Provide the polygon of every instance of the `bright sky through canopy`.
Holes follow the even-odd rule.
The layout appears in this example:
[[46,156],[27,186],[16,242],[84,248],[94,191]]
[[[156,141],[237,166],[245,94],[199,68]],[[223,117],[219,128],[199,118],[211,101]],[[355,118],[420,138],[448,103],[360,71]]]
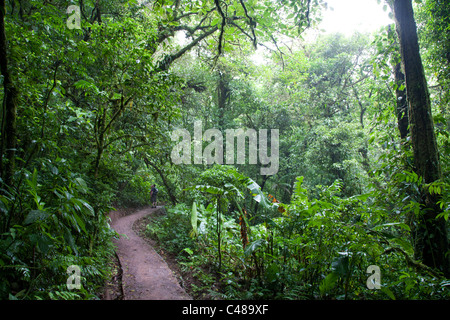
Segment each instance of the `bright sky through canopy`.
[[[370,33],[385,25],[392,24],[393,20],[389,18],[389,8],[385,11],[382,9],[386,2],[382,1],[379,5],[376,0],[327,0],[328,6],[328,10],[323,10],[323,20],[319,27],[329,33],[339,32],[346,35],[350,35],[358,31],[362,33],[368,32]],[[330,10],[330,7],[335,10]]]

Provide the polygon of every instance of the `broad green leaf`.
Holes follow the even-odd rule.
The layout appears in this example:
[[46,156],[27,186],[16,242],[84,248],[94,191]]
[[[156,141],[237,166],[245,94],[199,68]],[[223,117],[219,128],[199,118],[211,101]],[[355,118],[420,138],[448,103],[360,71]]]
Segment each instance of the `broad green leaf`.
[[39,250],[43,253],[46,254],[49,250],[51,246],[53,243],[53,239],[52,239],[45,234],[41,234],[39,237],[37,242]]
[[114,93],[112,97],[111,96],[111,100],[117,100],[122,98],[122,95],[118,93]]
[[396,300],[395,296],[392,291],[388,288],[383,286],[381,286],[381,291],[387,295],[388,295],[390,299],[395,300]]
[[339,278],[338,274],[334,272],[332,272],[326,276],[319,286],[320,293],[323,295],[327,293],[333,289],[336,285],[336,283]]
[[24,222],[25,225],[34,223],[35,222],[40,220],[44,220],[48,217],[48,213],[45,212],[40,210],[31,210],[25,219]]
[[413,255],[414,251],[413,247],[410,242],[410,241],[407,240],[402,238],[393,238],[395,239],[391,239],[390,242],[393,243],[397,244],[406,252],[411,255]]
[[220,17],[216,17],[218,18],[213,19],[211,23],[211,26],[214,26],[218,24],[222,19]]
[[76,255],[78,255],[78,251],[77,247],[75,243],[75,241],[72,234],[68,228],[65,228],[64,237],[64,238],[66,242]]
[[235,185],[228,183],[223,186],[228,190],[230,190],[234,191],[234,192],[238,197],[243,199],[244,197],[240,191]]
[[82,178],[78,177],[73,180],[75,181],[77,185],[79,190],[83,193],[86,193],[88,190],[87,184],[86,183]]
[[247,246],[244,252],[245,255],[248,256],[250,255],[261,246],[265,244],[266,242],[266,240],[264,239],[259,239],[253,242],[248,245]]
[[72,211],[72,215],[75,220],[78,227],[81,228],[82,231],[86,234],[87,234],[87,232],[85,227],[85,223],[84,222],[77,213],[73,212]]
[[392,223],[388,223],[380,225],[375,226],[373,229],[374,230],[380,230],[384,228],[384,227],[388,227],[397,226],[407,231],[411,231],[410,227],[407,224],[399,222],[394,222]]
[[359,200],[363,202],[367,201],[367,199],[371,196],[373,195],[370,193],[365,193],[367,194],[362,194],[351,197],[358,200]]
[[212,194],[219,195],[223,195],[225,191],[222,189],[214,186],[206,185],[198,185],[194,188],[200,191],[205,192]]

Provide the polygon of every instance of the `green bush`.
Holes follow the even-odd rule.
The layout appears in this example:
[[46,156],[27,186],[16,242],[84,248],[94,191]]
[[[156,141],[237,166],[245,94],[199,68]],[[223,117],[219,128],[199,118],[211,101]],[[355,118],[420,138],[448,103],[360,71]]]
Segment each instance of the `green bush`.
[[[211,200],[212,195],[228,196],[228,202],[245,202],[233,193],[225,193],[232,188],[226,182],[222,188],[202,185],[195,190],[203,192],[207,205],[200,204],[190,207],[180,205],[169,211],[167,216],[149,225],[149,232],[156,236],[165,249],[179,255],[180,265],[186,270],[198,274],[207,270],[213,275],[217,275],[220,289],[215,295],[225,299],[443,299],[449,299],[448,281],[412,259],[412,247],[408,240],[410,230],[407,224],[376,203],[376,192],[345,198],[341,198],[341,182],[337,181],[328,187],[318,186],[314,192],[317,198],[312,198],[302,184],[304,178],[298,178],[294,188],[294,194],[289,205],[279,205],[266,210],[264,216],[257,220],[248,212],[248,219],[237,219],[240,213],[217,215],[217,203]],[[378,266],[381,274],[381,287],[372,289],[366,283],[371,275],[368,271],[369,266]],[[197,275],[206,285],[211,286],[211,277]],[[244,241],[244,229],[249,240]],[[224,213],[232,207],[224,206]],[[234,178],[243,177],[235,172]]]
[[[40,169],[25,173],[24,183],[20,187],[20,192],[5,192],[0,196],[3,218],[1,227],[3,231],[0,240],[0,299],[94,299],[108,277],[109,271],[108,265],[113,252],[112,238],[115,234],[109,227],[106,215],[109,207],[105,205],[109,198],[107,190],[101,190],[98,185],[93,185],[97,190],[90,189],[83,177],[70,171],[62,158],[55,162],[45,161]],[[66,284],[68,277],[67,268],[72,265],[78,265],[81,270],[81,289],[70,291]],[[20,201],[21,207],[15,207],[16,201]],[[96,201],[88,201],[96,194]]]
[[157,218],[150,218],[153,220],[147,226],[147,230],[146,232],[148,236],[157,240],[161,244],[163,244],[165,249],[170,252],[177,255],[182,254],[185,248],[194,248],[195,246],[194,240],[189,236],[191,227],[190,222],[190,217],[186,205],[181,204],[173,208],[169,208],[167,211],[167,215]]
[[[147,178],[143,176],[139,175],[131,175],[128,180],[122,182],[123,187],[119,189],[116,199],[117,204],[122,207],[137,207],[150,204],[150,193],[152,182]],[[160,193],[157,194],[160,195]]]

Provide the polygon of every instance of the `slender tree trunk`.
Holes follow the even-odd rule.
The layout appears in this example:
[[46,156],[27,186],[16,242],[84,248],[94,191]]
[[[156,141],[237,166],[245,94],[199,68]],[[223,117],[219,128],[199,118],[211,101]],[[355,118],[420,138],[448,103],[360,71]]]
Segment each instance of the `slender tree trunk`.
[[224,120],[227,99],[228,99],[230,92],[228,85],[229,85],[229,81],[227,73],[224,71],[219,71],[219,77],[217,89],[218,99],[218,104],[219,114],[218,125],[220,130],[224,129]]
[[[5,28],[5,17],[6,9],[4,0],[0,0],[0,69],[3,76],[4,93],[3,110],[3,116],[1,144],[1,159],[2,163],[1,167],[2,171],[2,178],[6,185],[11,186],[15,167],[16,133],[16,102],[18,93],[11,78],[8,66],[6,37]],[[6,164],[4,169],[3,167],[3,155],[4,151],[6,155]]]
[[165,176],[163,170],[160,169],[156,164],[151,161],[146,157],[144,157],[144,161],[147,165],[147,167],[150,166],[157,171],[164,185],[165,186],[171,202],[173,203],[171,204],[177,204],[178,202],[175,195],[174,190],[172,183],[171,181],[169,184],[168,178],[167,180]]
[[106,123],[106,117],[107,113],[106,111],[106,107],[104,107],[97,121],[96,135],[96,139],[97,153],[93,166],[94,177],[97,178],[99,173],[99,169],[101,160],[104,150],[105,145]]
[[[441,179],[441,168],[432,115],[430,98],[420,54],[414,14],[411,0],[395,0],[393,6],[397,33],[399,37],[400,49],[406,84],[407,98],[409,106],[409,122],[411,139],[413,150],[416,173],[428,184]],[[435,218],[441,211],[437,203],[439,196],[435,194],[430,194],[426,188],[423,192],[422,203],[424,207],[420,215],[416,220],[413,230],[415,251],[416,258],[422,260],[424,264],[442,271],[448,276],[450,276],[448,250],[449,248],[445,220]]]
[[220,203],[221,199],[220,195],[217,199],[217,225],[218,245],[218,255],[219,261],[218,270],[220,273],[222,264],[221,245],[221,233],[222,223],[221,218]]
[[407,100],[406,89],[402,88],[403,84],[404,86],[405,77],[401,69],[401,63],[399,63],[394,67],[394,71],[395,83],[397,84],[396,95],[396,109],[398,122],[398,126],[400,134],[402,140],[406,139],[409,133],[409,129],[408,128],[409,124],[408,115],[408,105]]
[[358,103],[360,107],[360,123],[362,128],[364,129],[364,115],[367,109],[363,104],[359,97],[359,96],[358,92],[356,88],[352,83],[352,86],[353,92]]

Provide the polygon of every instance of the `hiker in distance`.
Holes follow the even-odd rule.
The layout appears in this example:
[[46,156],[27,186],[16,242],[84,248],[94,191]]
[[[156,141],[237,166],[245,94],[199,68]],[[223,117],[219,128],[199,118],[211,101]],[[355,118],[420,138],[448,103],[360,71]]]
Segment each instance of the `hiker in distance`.
[[156,201],[157,203],[156,199],[158,191],[154,183],[151,187],[151,191],[150,193],[152,205],[152,208],[156,208]]

